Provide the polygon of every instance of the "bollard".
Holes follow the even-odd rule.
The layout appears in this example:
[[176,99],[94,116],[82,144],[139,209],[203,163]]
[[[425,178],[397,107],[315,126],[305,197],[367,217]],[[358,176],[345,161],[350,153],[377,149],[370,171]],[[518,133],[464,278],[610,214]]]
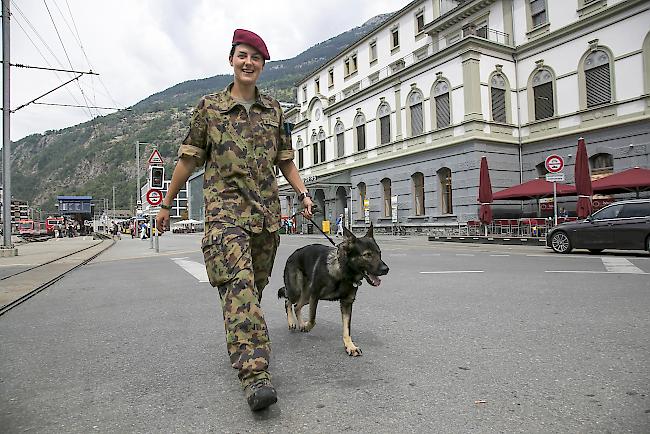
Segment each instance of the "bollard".
[[156,227],[155,234],[155,252],[158,253],[159,253],[159,232],[157,228]]
[[154,239],[153,233],[154,231],[153,220],[153,216],[154,215],[150,214],[149,224],[150,232],[150,249],[153,249],[154,247],[153,243]]

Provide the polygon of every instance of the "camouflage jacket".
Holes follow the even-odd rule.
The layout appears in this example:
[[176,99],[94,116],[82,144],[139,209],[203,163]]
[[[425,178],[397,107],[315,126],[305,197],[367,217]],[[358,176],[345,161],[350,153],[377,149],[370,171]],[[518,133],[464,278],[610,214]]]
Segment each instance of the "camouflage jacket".
[[278,188],[273,167],[281,160],[293,160],[294,154],[290,137],[283,128],[284,120],[282,109],[277,101],[256,91],[256,100],[248,112],[229,95],[232,84],[223,91],[202,97],[192,116],[189,132],[178,151],[179,158],[190,157],[196,159],[198,166],[205,165],[204,181],[205,221],[229,223],[258,234],[264,227],[271,232],[279,230],[281,215]]

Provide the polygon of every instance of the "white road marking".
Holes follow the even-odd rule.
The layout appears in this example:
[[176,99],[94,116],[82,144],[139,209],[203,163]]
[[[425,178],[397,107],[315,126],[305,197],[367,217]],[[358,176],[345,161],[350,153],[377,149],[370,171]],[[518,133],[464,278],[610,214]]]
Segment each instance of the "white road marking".
[[645,275],[650,274],[650,273],[646,273],[642,271],[633,273],[629,272],[609,271],[591,271],[569,270],[547,270],[544,272],[549,273],[572,273],[595,274],[640,274]]
[[485,271],[479,270],[459,270],[457,271],[423,271],[419,273],[422,274],[450,274],[469,273],[482,273]]
[[472,257],[476,255],[472,254],[462,254],[459,253],[455,255],[458,256],[467,256]]
[[442,255],[439,253],[424,253],[426,254],[422,254],[422,256],[434,256],[438,257]]
[[489,256],[494,257],[508,257],[511,255],[505,254],[492,254]]
[[189,260],[185,257],[181,258],[171,258],[175,263],[181,267],[186,271],[193,276],[200,282],[210,282],[204,264]]
[[608,272],[618,273],[641,274],[645,272],[634,265],[628,260],[624,258],[614,257],[601,257],[603,264]]

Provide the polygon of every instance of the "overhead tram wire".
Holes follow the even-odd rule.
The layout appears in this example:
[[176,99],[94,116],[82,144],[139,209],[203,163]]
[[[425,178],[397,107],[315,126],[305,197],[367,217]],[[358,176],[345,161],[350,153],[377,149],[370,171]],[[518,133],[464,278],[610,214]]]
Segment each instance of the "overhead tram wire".
[[[61,68],[65,68],[60,61],[44,39],[41,36],[29,20],[15,3],[13,0],[11,1],[14,7],[25,21],[32,31],[54,58]],[[14,21],[24,33],[25,35],[32,44],[46,64],[51,67],[52,65],[42,52],[38,46],[30,36],[26,29],[22,25],[15,14],[11,14],[14,16]],[[75,103],[80,104],[75,95],[71,92],[69,88],[64,88],[68,93]],[[64,81],[55,71],[55,75],[60,82]]]
[[[43,2],[53,25],[58,38],[60,42],[70,67],[70,69],[74,69],[72,63],[62,39],[55,22],[48,6],[46,0],[43,0]],[[84,100],[84,102],[88,107],[88,111],[90,115],[92,121],[93,115],[92,117],[92,112],[89,106],[88,100],[81,86],[77,82],[77,87],[78,87]],[[97,110],[96,112],[97,116],[102,116]]]

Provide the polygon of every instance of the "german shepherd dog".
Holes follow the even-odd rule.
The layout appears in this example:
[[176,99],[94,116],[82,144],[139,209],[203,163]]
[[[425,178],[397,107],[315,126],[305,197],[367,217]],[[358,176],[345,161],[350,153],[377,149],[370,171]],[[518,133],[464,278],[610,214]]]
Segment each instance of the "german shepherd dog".
[[[289,331],[298,329],[303,332],[308,332],[315,326],[318,300],[340,301],[343,326],[343,341],[345,350],[349,356],[360,356],[363,351],[353,343],[350,333],[352,306],[363,277],[371,286],[378,286],[381,282],[378,276],[386,275],[390,268],[382,261],[380,249],[373,237],[373,228],[372,223],[365,236],[358,238],[346,228],[344,228],[344,241],[335,247],[331,247],[319,244],[313,244],[300,248],[288,258],[284,271],[284,286],[278,290],[278,298],[284,298]],[[301,308],[309,304],[309,322],[303,322],[301,315]]]

